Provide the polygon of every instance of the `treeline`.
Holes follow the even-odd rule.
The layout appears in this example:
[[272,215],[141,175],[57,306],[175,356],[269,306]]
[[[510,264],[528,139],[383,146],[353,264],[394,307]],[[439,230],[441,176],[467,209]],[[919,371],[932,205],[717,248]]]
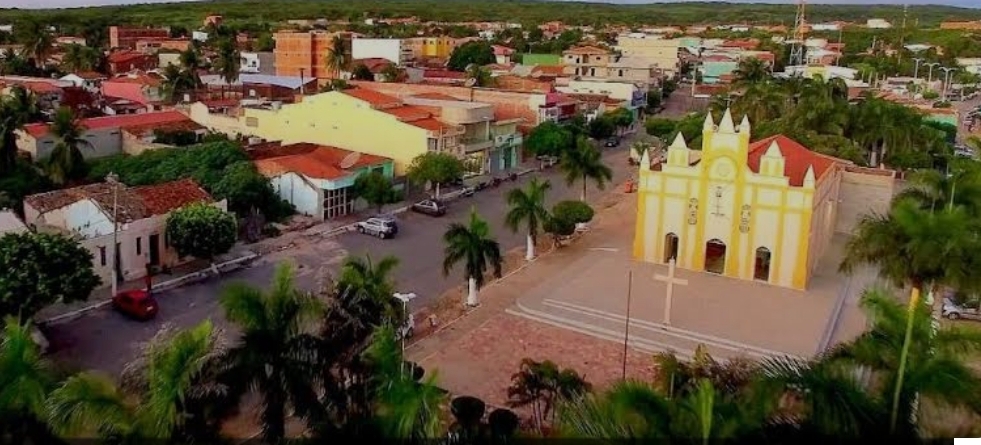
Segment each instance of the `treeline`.
[[[639,24],[758,23],[793,25],[796,10],[793,5],[735,4],[716,2],[665,4],[619,5],[598,3],[516,0],[501,0],[482,2],[463,0],[367,0],[349,1],[279,0],[273,8],[270,1],[246,0],[240,1],[172,3],[168,4],[143,4],[120,7],[79,8],[55,10],[0,10],[0,23],[15,22],[33,17],[61,26],[85,27],[110,21],[121,24],[146,25],[199,26],[207,14],[220,14],[231,24],[282,22],[289,19],[310,19],[321,18],[360,21],[365,18],[403,17],[416,16],[424,20],[450,21],[493,20],[518,22],[528,25],[557,20],[570,24],[595,25],[612,23]],[[808,17],[811,22],[842,20],[862,21],[868,18],[883,18],[899,23],[903,14],[902,7],[891,5],[814,5],[808,7]],[[932,5],[910,6],[907,14],[921,26],[935,26],[943,20],[981,20],[981,10]]]

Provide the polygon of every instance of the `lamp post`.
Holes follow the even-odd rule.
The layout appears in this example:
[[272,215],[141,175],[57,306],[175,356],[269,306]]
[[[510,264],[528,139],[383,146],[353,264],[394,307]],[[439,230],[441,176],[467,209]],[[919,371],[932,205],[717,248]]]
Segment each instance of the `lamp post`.
[[938,62],[934,62],[930,63],[926,63],[923,65],[929,67],[928,76],[928,85],[933,82],[932,81],[932,72],[934,68],[940,65],[940,63]]
[[939,69],[944,72],[944,82],[942,86],[942,92],[943,90],[942,99],[943,101],[947,101],[947,93],[950,76],[950,73],[957,69],[954,67],[940,67]]
[[402,362],[400,366],[401,371],[404,375],[405,349],[405,339],[409,330],[406,325],[410,319],[410,315],[408,312],[407,307],[407,303],[418,296],[414,293],[405,293],[395,292],[392,297],[398,300],[402,303],[403,314],[402,321],[403,325],[398,329],[401,333],[400,337],[401,343]]
[[118,280],[118,236],[118,199],[119,177],[115,173],[111,172],[104,178],[108,184],[111,184],[113,191],[113,212],[112,217],[113,221],[112,254],[111,285],[111,295],[115,296],[117,292]]
[[918,79],[918,69],[920,65],[925,59],[921,58],[914,58],[912,59],[915,63],[914,72],[914,79]]

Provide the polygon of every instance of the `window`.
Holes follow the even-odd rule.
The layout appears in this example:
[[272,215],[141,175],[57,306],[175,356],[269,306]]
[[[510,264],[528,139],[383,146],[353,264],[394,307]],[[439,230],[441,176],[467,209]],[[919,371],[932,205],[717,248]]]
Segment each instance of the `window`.
[[438,140],[434,138],[428,138],[427,140],[428,150],[431,151],[437,151],[438,149]]
[[253,127],[258,127],[258,118],[254,117],[247,117],[246,120],[246,126]]
[[136,254],[141,256],[142,252],[142,239],[141,237],[137,237],[136,242]]
[[100,259],[100,263],[102,267],[107,265],[107,261],[106,248],[105,246],[99,246]]

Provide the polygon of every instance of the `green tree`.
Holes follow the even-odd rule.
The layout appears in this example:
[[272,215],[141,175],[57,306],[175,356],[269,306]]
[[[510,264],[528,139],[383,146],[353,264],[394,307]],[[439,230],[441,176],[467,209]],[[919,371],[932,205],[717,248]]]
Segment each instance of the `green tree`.
[[269,52],[274,51],[275,47],[275,41],[273,37],[272,33],[266,32],[262,32],[256,40],[254,46],[255,51],[264,52]]
[[586,138],[579,138],[574,149],[564,153],[560,167],[565,174],[566,183],[570,186],[577,181],[582,181],[581,201],[585,201],[586,197],[587,180],[592,180],[600,190],[604,189],[607,182],[612,180],[612,170],[603,163],[602,156],[599,150]]
[[384,205],[398,202],[401,198],[400,193],[394,187],[393,181],[382,173],[375,171],[366,174],[362,174],[357,177],[353,185],[353,190],[357,196],[363,199],[370,205],[375,206],[378,213],[381,213]]
[[81,122],[70,108],[60,107],[56,113],[49,130],[58,140],[46,163],[46,170],[51,181],[57,185],[66,185],[71,181],[83,178],[88,170],[81,150],[82,146],[92,149],[92,144],[83,136],[86,130]]
[[435,198],[438,199],[440,195],[440,185],[457,179],[462,176],[465,169],[462,161],[454,155],[448,153],[436,152],[431,151],[414,158],[408,169],[407,175],[410,180],[418,184],[431,184],[435,191]]
[[474,42],[468,42],[455,48],[451,54],[447,63],[447,67],[452,70],[459,71],[466,71],[469,66],[474,64],[480,66],[494,63],[496,60],[491,46],[488,42],[482,41],[476,41]]
[[214,66],[220,76],[226,84],[231,85],[238,81],[241,64],[241,55],[236,46],[236,42],[231,38],[221,39],[218,45]]
[[516,188],[509,191],[506,197],[509,209],[505,217],[506,224],[513,232],[517,232],[523,223],[527,230],[526,255],[526,260],[531,261],[535,256],[535,248],[543,223],[548,219],[549,215],[545,207],[545,199],[547,191],[551,188],[551,184],[548,180],[542,181],[535,177],[528,185],[527,189]]
[[476,87],[488,87],[493,86],[495,80],[492,76],[492,73],[485,67],[475,64],[467,65],[466,71],[465,69],[467,79]]
[[229,351],[228,374],[233,387],[255,389],[262,400],[260,418],[264,439],[274,444],[285,437],[285,426],[289,406],[297,416],[305,417],[317,406],[316,384],[320,372],[312,348],[315,343],[316,319],[323,315],[323,308],[320,302],[310,294],[295,288],[292,268],[285,263],[278,266],[270,289],[266,292],[243,283],[236,283],[226,286],[221,293],[220,302],[226,316],[241,332],[237,346]]
[[23,47],[23,53],[31,58],[38,69],[44,68],[50,55],[54,45],[54,38],[48,29],[48,25],[37,20],[32,19],[18,23],[15,29],[15,35],[16,39]]
[[64,53],[62,57],[61,64],[63,69],[69,72],[74,73],[81,71],[91,71],[97,68],[99,63],[100,54],[97,49],[77,44],[71,44],[64,47]]
[[373,81],[375,80],[374,75],[366,65],[362,64],[357,64],[353,69],[351,74],[352,80]]
[[32,338],[29,324],[20,322],[12,317],[6,317],[0,337],[0,434],[13,443],[49,443],[53,438],[47,424],[47,416],[46,401],[48,393],[57,381],[54,375],[52,364],[43,358]]
[[401,307],[393,297],[396,290],[395,283],[391,276],[399,263],[398,257],[386,256],[376,263],[367,254],[364,258],[351,256],[344,259],[339,279],[336,284],[337,291],[347,303],[347,310],[359,320],[374,328],[379,326],[386,321],[396,323],[401,320]]
[[383,68],[381,73],[383,77],[385,82],[397,82],[402,80],[405,76],[404,71],[394,64],[389,63]]
[[571,144],[571,136],[569,131],[556,123],[550,121],[546,121],[538,125],[532,129],[524,140],[525,148],[528,152],[536,156],[550,156],[559,157]]
[[272,187],[268,179],[258,172],[253,163],[246,161],[240,161],[228,165],[222,170],[220,178],[211,188],[211,192],[217,197],[228,200],[228,209],[241,217],[247,217],[257,210],[270,220],[279,220],[293,213],[292,205],[281,199]]
[[614,125],[614,127],[622,133],[634,123],[635,119],[633,114],[631,111],[621,107],[616,109],[610,113],[608,113],[608,116]]
[[559,202],[553,206],[552,213],[553,217],[569,221],[575,224],[584,224],[592,221],[595,214],[594,210],[586,203],[581,201],[575,201],[567,200]]
[[973,159],[955,158],[948,162],[948,175],[935,170],[921,170],[910,172],[907,176],[907,186],[898,195],[899,199],[908,198],[920,203],[924,209],[935,210],[950,209],[956,207],[962,208],[971,215],[976,216],[981,215],[981,164]]
[[340,77],[340,72],[347,68],[349,61],[347,57],[348,52],[346,43],[343,37],[339,34],[335,34],[331,39],[330,50],[326,58],[325,62],[327,69],[334,73],[333,77],[338,78]]
[[519,371],[511,376],[511,384],[508,390],[509,405],[513,407],[531,406],[533,419],[539,433],[542,433],[547,422],[554,420],[554,407],[559,401],[571,400],[582,396],[590,391],[591,385],[573,369],[561,369],[554,362],[547,360],[540,362],[525,357],[521,363]]
[[665,118],[653,118],[647,120],[645,123],[646,132],[650,135],[665,140],[674,133],[678,123],[674,120]]
[[40,111],[35,96],[22,86],[12,86],[9,94],[0,99],[0,175],[9,175],[16,166],[17,154],[17,131],[23,129],[24,125],[40,117]]
[[735,84],[746,85],[764,82],[770,78],[767,63],[760,59],[755,57],[747,57],[740,60],[737,68],[733,73]]
[[590,137],[597,140],[605,139],[613,136],[617,128],[615,121],[610,115],[601,115],[589,121],[588,132]]
[[491,235],[489,226],[485,220],[481,219],[476,210],[472,210],[468,224],[452,223],[444,235],[445,249],[443,267],[444,276],[448,275],[457,263],[463,262],[465,278],[468,282],[468,291],[465,305],[472,307],[478,305],[478,292],[485,282],[485,273],[492,268],[494,277],[500,278],[503,261],[499,244]]
[[0,236],[0,269],[8,271],[0,281],[0,316],[14,315],[23,320],[28,320],[45,307],[58,301],[67,303],[86,300],[101,280],[92,270],[92,254],[72,239],[61,235],[40,233],[10,234]]
[[167,217],[166,232],[171,244],[181,256],[190,256],[211,261],[218,255],[228,252],[236,241],[237,225],[234,216],[212,205],[205,203],[194,203],[174,211]]

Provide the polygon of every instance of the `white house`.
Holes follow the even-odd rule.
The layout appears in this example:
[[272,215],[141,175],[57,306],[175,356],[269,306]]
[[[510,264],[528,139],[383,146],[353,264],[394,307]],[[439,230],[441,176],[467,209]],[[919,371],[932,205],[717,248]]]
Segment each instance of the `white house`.
[[884,19],[877,18],[867,19],[866,27],[872,29],[888,29],[892,27],[892,24]]
[[408,59],[412,57],[412,51],[408,45],[404,45],[401,39],[359,38],[354,38],[351,42],[351,55],[352,59],[361,59],[382,58],[400,65],[405,63]]
[[150,268],[175,266],[187,260],[179,257],[168,241],[165,233],[167,217],[171,211],[196,202],[212,203],[222,210],[228,210],[225,200],[217,202],[192,179],[183,180],[147,186],[131,187],[121,184],[99,183],[27,196],[24,201],[25,223],[36,231],[62,233],[73,236],[92,254],[93,270],[102,280],[104,285],[110,285],[112,274],[113,215],[116,215],[117,276],[122,280],[132,280],[144,277]]
[[205,32],[199,31],[193,31],[191,36],[193,40],[201,42],[205,42],[209,39],[209,34]]
[[58,80],[69,82],[74,86],[82,88],[92,93],[100,92],[102,81],[106,80],[108,76],[95,72],[81,72],[65,75]]
[[839,31],[841,28],[840,24],[831,22],[833,23],[819,23],[811,24],[811,30],[816,32],[827,31]]
[[240,52],[240,73],[263,74],[275,74],[275,64],[274,66],[275,57],[272,52]]

